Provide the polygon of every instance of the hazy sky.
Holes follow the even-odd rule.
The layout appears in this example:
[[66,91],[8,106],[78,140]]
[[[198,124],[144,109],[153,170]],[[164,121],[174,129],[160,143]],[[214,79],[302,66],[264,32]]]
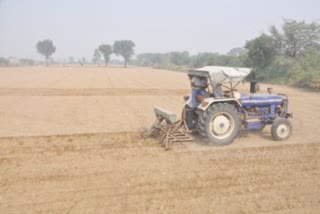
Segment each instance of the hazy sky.
[[202,51],[225,53],[235,47],[242,47],[246,40],[252,39],[268,29],[270,25],[281,25],[283,18],[311,21],[320,19],[320,0],[209,0],[75,0],[0,0],[0,57],[14,56],[19,57],[39,58],[35,48],[36,42],[47,38],[52,39],[57,48],[54,58],[59,59],[66,58],[70,56],[92,58],[94,49],[102,43],[111,44],[116,40],[129,39],[136,43],[136,53],[151,52],[166,52],[175,50],[180,51],[186,50],[194,54]]

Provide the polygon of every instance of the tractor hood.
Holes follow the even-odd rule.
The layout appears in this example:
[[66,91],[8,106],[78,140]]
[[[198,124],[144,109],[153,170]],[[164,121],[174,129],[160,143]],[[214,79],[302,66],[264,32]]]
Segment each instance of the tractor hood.
[[215,85],[219,83],[236,82],[242,81],[244,79],[251,73],[252,69],[250,68],[236,68],[232,67],[212,66],[206,66],[202,68],[193,69],[188,72],[189,77],[190,76],[201,76],[206,77],[210,80],[212,85]]

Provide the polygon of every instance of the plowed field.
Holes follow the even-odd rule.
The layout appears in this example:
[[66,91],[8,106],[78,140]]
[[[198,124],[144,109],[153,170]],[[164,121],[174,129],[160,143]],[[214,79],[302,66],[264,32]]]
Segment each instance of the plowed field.
[[[294,134],[287,142],[276,142],[272,140],[269,126],[261,132],[248,132],[243,130],[240,136],[230,146],[218,147],[210,146],[200,139],[190,143],[175,144],[171,150],[165,151],[156,141],[142,139],[139,130],[152,124],[154,118],[152,107],[156,105],[161,106],[179,114],[183,105],[182,96],[189,93],[189,84],[187,76],[183,73],[143,68],[53,67],[26,67],[22,68],[0,68],[0,213],[255,213],[259,212],[274,213],[320,213],[320,140],[318,136],[320,124],[320,94],[278,85],[272,86],[275,93],[286,93],[290,98],[290,109],[293,113]],[[269,85],[262,85],[260,90],[265,91]],[[243,90],[249,88],[246,84],[239,87]]]

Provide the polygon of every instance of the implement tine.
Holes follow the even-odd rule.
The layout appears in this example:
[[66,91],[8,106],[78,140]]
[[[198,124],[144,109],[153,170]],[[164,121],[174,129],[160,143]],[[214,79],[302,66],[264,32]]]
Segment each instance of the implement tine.
[[152,136],[156,133],[155,132],[160,130],[161,128],[161,124],[163,120],[163,118],[158,118],[158,116],[156,120],[151,127],[145,134],[145,138],[154,137]]
[[[176,115],[173,113],[159,107],[154,107],[154,110],[157,118],[153,125],[152,126],[145,135],[147,137],[156,137],[156,133],[161,133],[162,135],[160,138],[160,142],[161,146],[165,147],[166,150],[171,148],[173,142],[182,142],[191,141],[194,139],[193,138],[185,132],[189,131],[188,127],[187,127],[183,116],[181,120],[176,121]],[[161,125],[161,124],[164,120],[165,121],[165,125]]]

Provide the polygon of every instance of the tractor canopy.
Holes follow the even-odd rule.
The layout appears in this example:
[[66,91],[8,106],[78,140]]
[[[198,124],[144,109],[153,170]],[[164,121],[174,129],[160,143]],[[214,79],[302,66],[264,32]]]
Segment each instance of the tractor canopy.
[[212,86],[214,86],[219,83],[224,84],[222,83],[235,82],[239,82],[246,78],[251,72],[253,70],[250,68],[238,68],[232,67],[212,66],[204,66],[206,67],[193,69],[188,71],[188,76],[198,76],[207,77],[210,82]]

